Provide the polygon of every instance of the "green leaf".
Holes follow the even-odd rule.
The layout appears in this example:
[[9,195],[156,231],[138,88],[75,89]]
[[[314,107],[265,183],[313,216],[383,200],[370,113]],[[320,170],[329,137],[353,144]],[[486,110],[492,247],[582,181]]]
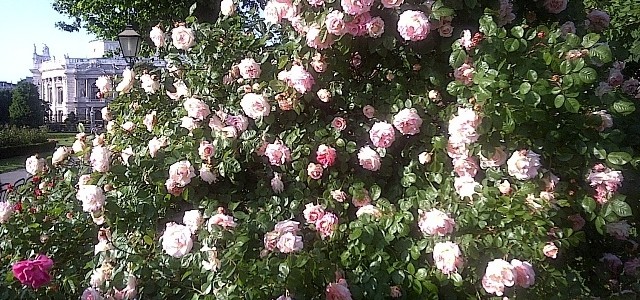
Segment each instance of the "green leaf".
[[497,31],[497,25],[493,20],[491,16],[485,15],[480,19],[479,24],[480,22],[480,29],[479,27],[480,32],[481,32],[488,36],[492,36],[496,35]]
[[580,70],[578,75],[581,81],[588,84],[595,82],[597,78],[597,71],[594,69],[590,67],[586,67]]
[[623,115],[627,115],[635,111],[635,104],[632,102],[625,101],[623,100],[619,100],[621,101],[617,101],[612,105],[613,111],[614,111]]
[[381,193],[381,189],[378,185],[374,185],[370,187],[371,193],[371,199],[375,201],[376,200],[380,197]]
[[453,68],[457,68],[461,66],[465,61],[467,57],[467,56],[466,52],[460,49],[458,49],[451,52],[449,59],[449,63]]
[[565,96],[560,94],[558,95],[557,95],[554,101],[554,105],[557,109],[558,108],[562,107],[565,101]]
[[511,38],[508,38],[504,43],[505,50],[509,52],[513,52],[517,51],[520,45],[520,44],[519,40]]
[[153,243],[153,239],[148,235],[144,235],[143,239],[146,244],[148,245],[152,245]]
[[567,98],[565,102],[565,106],[566,110],[572,113],[578,113],[580,108],[580,104],[578,100],[574,98]]
[[583,37],[582,44],[583,47],[585,48],[589,48],[596,44],[599,40],[600,39],[600,35],[596,33],[589,33]]
[[527,80],[528,80],[532,82],[536,82],[538,79],[538,75],[536,71],[534,70],[528,70],[526,76]]
[[593,213],[596,207],[596,203],[594,199],[590,197],[584,197],[582,200],[581,205],[584,210],[588,213]]
[[612,61],[612,54],[610,48],[606,45],[603,44],[590,49],[589,52],[589,56],[593,58],[597,58],[602,63],[608,63]]
[[527,82],[524,82],[520,84],[519,90],[520,94],[525,95],[531,90],[531,84]]
[[524,30],[522,26],[516,26],[511,29],[511,33],[514,37],[518,38],[522,38],[524,35]]
[[614,213],[620,217],[627,217],[632,216],[632,210],[629,204],[623,201],[619,200],[615,199],[617,200],[611,200],[609,204]]
[[563,74],[567,74],[572,71],[571,63],[567,60],[564,60],[560,65],[560,72]]
[[362,229],[360,227],[356,227],[349,235],[349,239],[351,240],[355,240],[359,238],[362,234]]
[[612,164],[619,165],[623,165],[629,162],[632,158],[632,157],[629,153],[623,152],[610,152],[607,157],[607,161]]

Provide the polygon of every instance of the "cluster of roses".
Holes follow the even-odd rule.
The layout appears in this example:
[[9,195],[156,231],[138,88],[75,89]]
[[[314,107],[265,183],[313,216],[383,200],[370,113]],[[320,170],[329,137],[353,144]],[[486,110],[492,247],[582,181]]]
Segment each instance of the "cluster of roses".
[[338,217],[333,213],[325,211],[325,207],[321,205],[309,203],[307,203],[303,212],[307,224],[313,224],[315,229],[320,235],[322,239],[330,238],[333,234],[337,227],[339,222]]
[[[478,164],[476,158],[470,155],[469,150],[469,146],[478,140],[479,136],[477,129],[481,122],[481,118],[474,110],[467,108],[458,108],[457,114],[449,121],[448,126],[449,138],[448,143],[447,152],[453,163],[456,176],[454,182],[454,186],[457,193],[461,198],[470,197],[475,193],[475,188],[480,185],[474,178],[478,172]],[[497,151],[495,156],[500,155]],[[495,166],[499,161],[493,163]]]
[[506,287],[510,287],[516,285],[525,288],[532,286],[535,282],[535,273],[532,266],[529,262],[513,259],[510,263],[502,259],[495,259],[488,263],[482,281],[482,285],[487,293],[493,293],[498,296],[502,296]]
[[594,165],[588,174],[587,179],[591,187],[595,187],[596,193],[595,197],[598,203],[602,204],[606,203],[622,184],[623,178],[624,180],[622,173],[619,171],[614,171],[602,164],[598,163],[599,164]]
[[614,63],[612,67],[609,70],[607,81],[601,81],[596,89],[596,95],[600,97],[606,94],[613,92],[613,89],[620,88],[622,92],[636,99],[640,99],[640,81],[632,77],[626,79],[622,73],[625,67],[625,63],[619,61]]
[[285,221],[281,221],[276,224],[273,231],[267,232],[264,237],[265,255],[269,252],[273,251],[277,248],[280,253],[291,253],[301,251],[303,247],[302,235],[298,235],[300,231],[299,222],[290,220]]
[[[442,271],[443,274],[448,275],[458,272],[462,268],[464,264],[461,251],[459,247],[456,243],[449,241],[438,242],[434,245],[433,252],[433,258],[437,268]],[[453,232],[456,222],[445,213],[435,208],[430,211],[426,212],[419,210],[418,228],[426,235],[443,237]]]

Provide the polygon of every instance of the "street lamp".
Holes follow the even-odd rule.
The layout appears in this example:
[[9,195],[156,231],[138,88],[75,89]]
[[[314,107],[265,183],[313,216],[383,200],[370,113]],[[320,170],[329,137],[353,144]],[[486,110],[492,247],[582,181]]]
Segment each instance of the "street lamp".
[[133,65],[137,56],[140,45],[141,37],[133,28],[131,25],[127,25],[124,31],[123,31],[118,35],[118,39],[122,53],[123,57],[130,67],[133,67]]

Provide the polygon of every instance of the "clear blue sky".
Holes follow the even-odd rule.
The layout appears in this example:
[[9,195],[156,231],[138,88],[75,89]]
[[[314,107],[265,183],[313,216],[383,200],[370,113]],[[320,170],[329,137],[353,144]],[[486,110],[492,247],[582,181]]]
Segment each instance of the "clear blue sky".
[[62,58],[65,53],[72,57],[85,57],[88,51],[88,42],[96,38],[83,31],[70,33],[62,31],[54,26],[57,21],[67,21],[67,19],[52,8],[52,0],[0,0],[0,26],[3,30],[2,40],[0,44],[0,81],[16,82],[32,74],[28,71],[32,66],[33,47],[35,43],[40,54],[44,43],[49,47],[51,55]]

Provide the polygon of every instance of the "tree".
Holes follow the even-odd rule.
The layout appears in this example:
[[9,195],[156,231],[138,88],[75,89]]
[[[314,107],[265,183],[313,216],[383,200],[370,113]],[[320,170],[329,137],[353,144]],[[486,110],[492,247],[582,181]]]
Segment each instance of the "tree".
[[9,107],[12,101],[12,94],[10,90],[1,90],[0,93],[0,124],[5,124],[9,123]]
[[21,80],[12,93],[12,99],[11,104],[9,107],[9,118],[12,123],[17,125],[38,126],[44,124],[44,118],[45,106],[42,100],[39,99],[37,87],[33,84],[26,80]]

